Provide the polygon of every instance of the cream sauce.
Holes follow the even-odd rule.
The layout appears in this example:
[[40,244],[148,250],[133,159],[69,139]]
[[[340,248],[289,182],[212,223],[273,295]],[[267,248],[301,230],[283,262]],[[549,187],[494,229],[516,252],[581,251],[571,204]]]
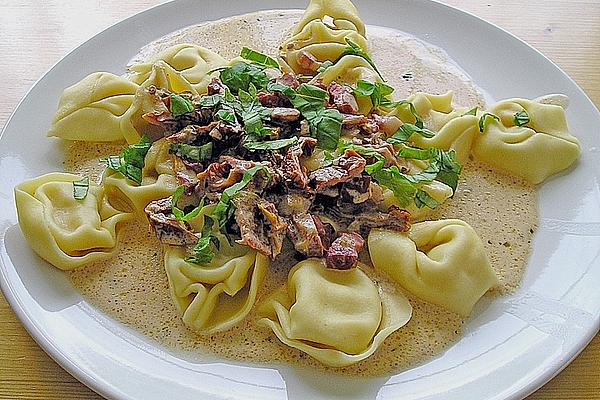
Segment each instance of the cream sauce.
[[[414,309],[411,321],[388,338],[373,356],[350,367],[333,369],[326,367],[300,351],[282,345],[269,330],[257,324],[254,311],[240,324],[229,331],[207,336],[198,336],[184,326],[170,298],[167,279],[163,267],[160,245],[144,220],[129,222],[120,231],[118,253],[113,259],[81,268],[70,273],[71,281],[96,307],[118,320],[138,330],[162,344],[191,358],[205,359],[215,355],[243,361],[275,363],[290,363],[361,376],[380,375],[406,368],[439,353],[459,337],[463,321],[459,316],[406,294]],[[518,286],[526,264],[533,233],[537,224],[537,201],[534,187],[518,179],[494,171],[472,161],[465,166],[457,195],[433,213],[432,218],[460,218],[472,225],[481,237],[493,267],[500,279],[500,285],[492,292],[507,293]],[[454,89],[456,104],[468,106],[484,106],[484,100],[467,77],[442,50],[425,45],[416,39],[387,29],[372,29],[368,34],[373,58],[396,91],[396,97],[403,98],[418,90],[438,94]],[[246,46],[275,55],[279,44],[302,13],[294,11],[270,11],[225,19],[182,30],[145,47],[134,60],[142,60],[176,43],[190,42],[210,48],[228,59],[237,56],[241,47]],[[101,171],[97,158],[120,152],[120,146],[83,143],[74,143],[68,150],[65,160],[65,170],[90,175],[97,179]],[[287,272],[294,263],[292,257],[272,263],[258,301],[286,282]],[[388,296],[402,290],[367,265],[366,271]]]

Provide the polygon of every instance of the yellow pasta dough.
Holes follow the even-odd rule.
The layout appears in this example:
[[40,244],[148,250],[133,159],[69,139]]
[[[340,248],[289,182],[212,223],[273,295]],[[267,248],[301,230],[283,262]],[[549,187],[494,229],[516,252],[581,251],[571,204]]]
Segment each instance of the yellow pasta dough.
[[269,263],[268,258],[259,253],[244,246],[229,247],[224,239],[221,243],[221,249],[209,264],[194,264],[185,261],[186,253],[183,247],[165,246],[165,266],[172,298],[180,314],[185,325],[198,333],[207,334],[228,329],[242,320],[249,312],[254,304],[256,296],[264,278]]
[[282,343],[301,350],[325,364],[338,367],[350,365],[370,356],[385,339],[390,334],[408,322],[411,316],[412,308],[406,299],[400,294],[387,294],[382,298],[377,287],[359,267],[348,270],[334,270],[326,268],[323,259],[308,259],[297,264],[290,270],[287,285],[278,290],[260,306],[259,313],[265,316],[259,322],[270,327]]
[[140,85],[147,80],[153,72],[153,66],[157,63],[165,68],[167,74],[177,72],[177,79],[173,79],[172,75],[167,77],[170,78],[169,86],[173,91],[178,93],[183,91],[190,90],[196,93],[206,93],[207,87],[213,75],[209,72],[226,64],[226,61],[218,54],[206,48],[191,44],[179,44],[168,48],[143,63],[135,64],[128,68],[134,73],[131,79]]
[[73,193],[73,182],[82,179],[78,175],[64,173],[51,173],[23,182],[15,187],[15,197],[19,224],[29,244],[38,255],[58,268],[65,270],[70,270],[91,262],[112,257],[117,241],[117,224],[129,218],[130,214],[118,211],[109,204],[102,187],[90,182],[87,196],[81,200],[75,199]]
[[134,98],[138,85],[123,78],[107,72],[97,72],[89,75],[76,84],[65,89],[60,99],[57,111],[51,125],[48,135],[70,140],[74,140],[104,142],[122,140],[123,136],[121,129],[123,119]]
[[360,35],[365,36],[365,26],[359,15],[358,11],[352,2],[348,0],[311,0],[306,10],[298,24],[296,26],[293,34],[297,34],[302,31],[307,24],[314,20],[323,20],[327,17],[331,17],[331,22],[334,27],[338,29],[349,29],[358,32]]
[[418,297],[464,316],[470,313],[474,305],[485,292],[497,284],[498,280],[491,267],[480,239],[474,230],[465,222],[455,219],[427,221],[414,224],[408,234],[378,229],[373,229],[368,236],[369,253],[374,267],[383,271],[401,286]]
[[168,152],[169,148],[169,143],[164,139],[154,142],[145,157],[145,163],[142,173],[142,183],[138,185],[127,178],[121,173],[107,168],[103,175],[102,181],[108,197],[113,205],[122,210],[143,214],[144,208],[152,201],[170,196],[175,190],[179,184],[173,172],[171,158]]
[[[557,105],[545,104],[523,99],[510,99],[499,102],[489,108],[489,112],[499,116],[500,122],[489,117],[484,133],[477,135],[472,151],[475,158],[514,175],[522,177],[532,183],[536,184],[543,181],[550,176],[567,168],[576,161],[580,154],[580,148],[578,140],[569,132],[563,108]],[[527,111],[530,121],[524,126],[515,126],[514,117],[516,112]]]

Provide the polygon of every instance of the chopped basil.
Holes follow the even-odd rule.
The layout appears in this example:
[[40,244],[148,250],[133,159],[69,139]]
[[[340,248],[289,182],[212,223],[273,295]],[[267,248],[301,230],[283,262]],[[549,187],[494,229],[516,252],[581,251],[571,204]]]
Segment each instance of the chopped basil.
[[213,108],[217,106],[221,103],[223,99],[221,95],[217,94],[213,94],[215,95],[208,95],[202,96],[198,102],[199,107]]
[[193,161],[199,162],[209,160],[212,156],[213,144],[214,143],[210,142],[203,145],[198,146],[181,143],[172,143],[169,148],[169,153],[177,155],[178,157],[187,159]]
[[240,54],[242,58],[246,59],[255,63],[268,67],[279,69],[279,65],[276,60],[266,55],[246,47],[243,47]]
[[226,110],[222,109],[215,113],[215,118],[233,124],[235,124],[237,120],[236,119],[235,115],[233,112]]
[[469,115],[476,116],[478,109],[478,107],[476,106],[471,109],[463,114],[461,115],[464,116]]
[[202,236],[192,250],[193,252],[193,257],[188,257],[184,260],[189,263],[199,264],[210,263],[214,257],[215,253],[212,248],[211,244],[213,240],[213,236]]
[[269,80],[262,67],[254,64],[249,64],[241,61],[234,64],[230,67],[227,67],[220,71],[220,78],[223,84],[227,86],[232,92],[237,94],[239,90],[248,91],[251,84],[260,89],[265,89],[269,81]]
[[315,111],[324,108],[324,103],[328,97],[328,92],[316,86],[308,84],[301,84],[295,93],[290,99],[295,108],[297,108],[300,112],[304,113],[308,111]]
[[194,106],[192,102],[189,98],[176,94],[171,94],[169,98],[170,102],[169,101],[170,106],[169,107],[170,111],[173,116],[179,116],[194,111]]
[[330,67],[334,65],[333,61],[327,60],[323,62],[317,70],[317,73],[322,73],[328,69]]
[[90,182],[88,177],[87,176],[77,181],[73,181],[73,195],[74,199],[79,200],[83,200],[87,196],[89,189]]
[[418,208],[423,208],[421,207],[426,206],[431,209],[435,209],[439,204],[436,200],[431,197],[427,192],[421,189],[417,189],[414,200],[415,204]]
[[391,86],[381,83],[373,83],[363,80],[358,80],[356,87],[353,91],[355,96],[360,97],[370,97],[372,103],[374,108],[378,108],[380,106],[393,106],[393,102],[386,97],[392,94],[394,90]]
[[421,128],[415,124],[404,123],[391,137],[387,139],[387,142],[393,144],[401,144],[406,142],[415,132],[426,138],[431,138],[435,136],[435,132],[433,132],[421,126]]
[[353,55],[358,56],[366,60],[373,69],[380,77],[384,82],[385,80],[372,60],[369,54],[365,51],[357,44],[348,38],[345,39],[347,46],[344,50],[340,56],[336,61],[336,63],[343,57],[347,55]]
[[192,219],[198,215],[204,206],[204,197],[200,202],[200,204],[187,214],[182,210],[177,207],[177,203],[179,199],[183,194],[185,190],[185,185],[180,185],[175,191],[172,196],[172,201],[171,199],[172,207],[172,212],[176,219],[182,221],[188,221]]
[[488,123],[488,119],[491,118],[497,121],[501,121],[499,117],[493,114],[486,112],[480,117],[479,122],[479,132],[484,133]]
[[341,133],[343,117],[339,111],[335,109],[327,109],[323,108],[317,111],[308,111],[304,113],[305,118],[308,120],[310,129],[312,135],[317,138],[317,146],[325,150],[333,150],[337,148],[338,143]]
[[296,144],[298,141],[298,137],[290,137],[292,138],[281,139],[269,141],[265,141],[259,142],[250,141],[246,142],[243,146],[247,149],[252,151],[259,150],[275,150],[287,147]]
[[262,122],[270,117],[272,110],[261,105],[257,97],[257,88],[251,83],[249,86],[249,92],[239,89],[239,102],[234,100],[229,102],[233,109],[239,114],[243,121],[246,133],[251,136],[261,138],[270,133],[272,129],[264,127]]
[[389,168],[377,168],[370,172],[370,175],[381,185],[391,190],[393,193],[400,207],[407,207],[413,200],[417,191],[415,184],[408,179],[407,179],[406,175],[402,174],[396,166],[393,166]]
[[529,123],[530,122],[530,118],[528,113],[524,108],[523,110],[514,114],[514,124],[517,126],[523,126]]
[[100,162],[105,164],[108,168],[121,173],[126,177],[139,185],[142,180],[142,171],[145,164],[145,157],[152,144],[152,142],[147,135],[144,135],[137,144],[130,145],[122,151],[119,156],[110,156],[104,159],[101,159]]
[[397,154],[398,157],[421,160],[430,160],[433,156],[431,149],[421,149],[410,147],[402,147]]

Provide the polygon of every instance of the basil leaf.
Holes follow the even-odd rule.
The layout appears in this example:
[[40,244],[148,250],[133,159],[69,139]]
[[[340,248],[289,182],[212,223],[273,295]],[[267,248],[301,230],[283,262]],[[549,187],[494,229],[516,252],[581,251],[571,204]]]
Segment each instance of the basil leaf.
[[139,185],[142,180],[142,171],[145,164],[145,157],[152,144],[152,142],[147,135],[144,135],[137,144],[130,145],[122,151],[122,153],[118,156],[110,156],[104,159],[101,159],[100,162],[105,164],[108,168],[121,173],[126,177]]
[[269,79],[261,67],[254,64],[249,64],[241,61],[220,71],[220,78],[223,84],[227,86],[233,93],[238,93],[239,90],[248,91],[251,83],[258,89],[265,89],[269,82]]
[[236,122],[236,118],[233,112],[226,110],[221,109],[223,110],[219,110],[215,115],[215,118],[233,124],[237,123]]
[[274,59],[266,55],[246,47],[243,47],[240,54],[242,58],[246,59],[255,63],[268,67],[272,67],[278,69],[280,68],[278,62]]
[[501,121],[499,117],[493,114],[486,112],[480,117],[478,125],[479,125],[479,131],[484,134],[485,129],[487,126],[487,121],[490,117],[491,118],[497,121]]
[[423,128],[424,124],[422,119],[417,112],[415,107],[413,103],[405,100],[404,100],[394,103],[395,108],[396,107],[407,106],[409,107],[409,112],[411,113],[415,120],[414,126],[418,127],[419,128]]
[[431,149],[421,149],[410,147],[402,147],[397,154],[398,157],[421,160],[428,160],[433,157],[433,153]]
[[246,142],[243,146],[247,149],[252,151],[259,150],[275,150],[287,147],[296,144],[298,141],[298,137],[290,137],[292,138],[281,139],[269,141],[257,142],[252,141]]
[[267,91],[272,92],[276,91],[282,93],[288,97],[294,97],[296,93],[294,89],[290,87],[277,82],[270,82],[267,86]]
[[172,115],[176,117],[194,111],[194,106],[192,102],[189,98],[181,96],[177,94],[170,94],[170,104],[169,108]]
[[333,61],[327,60],[323,62],[317,70],[318,75],[319,74],[322,73],[328,69],[330,67],[334,65]]
[[447,152],[436,148],[429,149],[435,153],[426,171],[431,171],[436,173],[435,179],[447,185],[453,189],[454,193],[458,185],[460,174],[462,170],[462,166],[454,160],[456,155],[454,149]]
[[181,143],[172,143],[169,148],[169,153],[174,154],[179,157],[198,162],[209,160],[212,156],[213,144],[214,143],[210,142],[203,145],[198,146]]
[[402,144],[409,140],[409,139],[415,132],[426,138],[432,138],[436,133],[425,128],[412,124],[404,123],[391,137],[387,139],[387,142],[393,144]]
[[73,181],[73,195],[74,199],[79,200],[83,200],[87,196],[89,189],[90,182],[88,177],[87,176],[77,181]]
[[308,120],[310,129],[312,135],[317,138],[317,146],[325,150],[336,150],[341,133],[343,116],[337,109],[324,109],[324,108],[317,111],[309,111],[304,113],[305,118]]
[[339,57],[336,61],[336,63],[343,57],[346,55],[353,55],[358,56],[366,60],[369,64],[380,77],[384,82],[385,80],[372,60],[369,54],[363,50],[360,46],[348,38],[345,39],[347,46]]
[[523,126],[529,123],[530,122],[530,118],[528,113],[524,108],[523,110],[514,114],[514,124],[517,126]]
[[212,108],[216,107],[217,106],[223,101],[223,97],[222,96],[218,94],[213,94],[215,95],[206,95],[201,97],[197,104],[201,107]]
[[421,207],[426,206],[431,209],[435,209],[439,204],[435,199],[430,196],[427,192],[421,189],[417,189],[414,200],[415,204],[418,208],[423,208]]
[[400,207],[407,207],[412,202],[417,190],[413,182],[406,178],[405,174],[401,174],[397,167],[393,166],[389,168],[382,168],[374,169],[370,174],[379,184],[391,190],[393,193]]
[[212,238],[211,236],[204,236],[199,239],[197,243],[192,250],[194,255],[185,259],[186,262],[196,264],[202,264],[211,262],[215,255],[214,251],[213,251],[211,246]]
[[463,114],[461,115],[464,116],[469,115],[476,116],[478,109],[478,107],[476,106],[471,109]]
[[393,102],[386,97],[392,94],[394,90],[391,86],[381,83],[373,83],[363,80],[358,80],[356,87],[353,91],[354,95],[358,97],[370,97],[371,101],[373,105],[373,108],[377,108],[382,105],[385,106],[393,106]]
[[328,92],[314,85],[304,83],[300,85],[290,100],[294,107],[298,109],[302,113],[310,111],[315,111],[324,108],[324,104],[328,96]]

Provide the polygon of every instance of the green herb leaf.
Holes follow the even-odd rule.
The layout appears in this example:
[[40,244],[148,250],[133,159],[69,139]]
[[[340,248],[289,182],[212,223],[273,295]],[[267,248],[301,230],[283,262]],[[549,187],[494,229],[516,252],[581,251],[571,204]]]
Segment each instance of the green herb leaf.
[[222,96],[218,94],[213,94],[215,95],[208,95],[202,96],[199,100],[197,104],[201,107],[209,108],[213,108],[217,106],[223,101],[223,97]]
[[237,122],[235,115],[233,112],[226,110],[222,109],[215,113],[215,118],[229,123],[234,124]]
[[421,207],[426,206],[431,209],[435,209],[439,204],[438,202],[425,191],[421,189],[417,189],[414,200],[415,204],[418,208],[423,208]]
[[422,149],[410,147],[402,147],[397,154],[398,157],[409,158],[407,159],[428,160],[433,157],[433,153],[431,149]]
[[360,46],[348,38],[345,39],[347,46],[344,50],[340,56],[336,61],[336,63],[343,57],[346,55],[353,55],[358,56],[366,60],[373,69],[380,77],[384,82],[385,80],[372,60],[369,54],[363,50]]
[[309,111],[304,113],[305,118],[308,120],[310,129],[312,136],[317,137],[317,146],[325,150],[336,150],[341,133],[343,116],[337,109],[324,109],[324,108],[317,111]]
[[214,143],[210,142],[203,145],[198,146],[181,143],[172,143],[169,148],[169,153],[177,155],[178,157],[187,159],[193,161],[199,162],[209,160],[212,156],[213,144]]
[[189,98],[176,94],[170,94],[170,104],[169,108],[172,115],[176,117],[194,111],[194,106],[192,102]]
[[186,262],[196,264],[203,264],[211,262],[215,255],[211,245],[212,241],[212,236],[204,236],[199,239],[197,243],[192,250],[194,255],[185,259]]
[[488,123],[488,119],[491,118],[497,121],[501,121],[499,117],[493,114],[486,112],[480,117],[478,125],[479,125],[479,132],[484,133]]
[[517,126],[523,126],[529,123],[530,122],[530,118],[528,113],[527,110],[523,109],[523,110],[514,114],[514,124]]
[[142,171],[145,164],[145,157],[152,144],[152,142],[147,135],[143,135],[139,143],[130,145],[122,151],[121,156],[110,156],[99,161],[105,164],[108,168],[121,173],[125,176],[139,185],[142,180]]
[[281,139],[269,141],[258,142],[250,141],[246,142],[243,146],[247,149],[252,151],[259,150],[275,150],[287,147],[296,144],[298,141],[298,137],[290,137],[292,138]]
[[395,197],[401,207],[407,207],[413,200],[417,190],[414,183],[412,182],[394,166],[387,168],[378,168],[371,171],[370,174],[379,184],[391,190]]
[[328,97],[328,93],[324,90],[316,86],[309,84],[301,84],[295,93],[290,99],[295,108],[296,108],[303,114],[309,111],[315,111],[324,108],[324,102]]
[[476,116],[478,109],[478,107],[476,106],[471,109],[463,114],[461,115],[464,116],[469,115]]
[[88,177],[87,176],[77,181],[73,181],[73,195],[74,199],[79,200],[83,200],[87,196],[89,189],[90,182]]
[[280,68],[278,62],[274,59],[264,54],[248,48],[247,47],[243,47],[240,54],[242,58],[246,59],[255,63],[268,67],[272,67],[278,69]]
[[394,92],[394,88],[388,85],[381,83],[373,83],[363,80],[358,80],[356,87],[353,91],[354,95],[358,97],[370,97],[372,103],[374,108],[378,108],[380,106],[387,106],[389,107],[395,105],[390,99],[386,98]]
[[436,133],[425,128],[412,124],[404,123],[391,137],[387,139],[387,142],[393,144],[402,144],[409,140],[409,139],[415,132],[426,138],[432,138]]
[[220,71],[220,78],[223,84],[227,86],[232,92],[237,94],[239,90],[248,91],[251,83],[258,89],[265,89],[269,82],[269,79],[260,66],[253,64],[249,64],[241,61]]
[[317,70],[317,73],[322,73],[330,67],[334,65],[333,61],[327,60],[323,62]]

